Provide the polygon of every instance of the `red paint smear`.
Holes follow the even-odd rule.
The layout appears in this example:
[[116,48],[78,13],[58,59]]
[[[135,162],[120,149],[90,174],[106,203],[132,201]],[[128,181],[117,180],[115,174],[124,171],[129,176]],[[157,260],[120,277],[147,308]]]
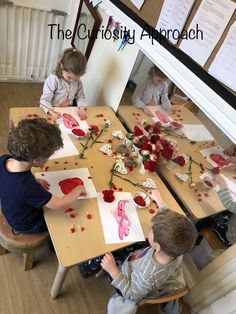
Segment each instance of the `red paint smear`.
[[82,129],[78,129],[76,128],[72,130],[72,133],[78,136],[84,136],[85,134],[85,133]]
[[116,210],[112,212],[112,213],[116,220],[118,224],[118,235],[121,241],[122,239],[123,241],[123,237],[129,235],[129,231],[131,224],[131,223],[128,217],[125,212],[125,204],[129,201],[125,200],[122,200],[118,202],[118,206]]
[[146,204],[144,198],[141,196],[136,196],[134,199],[135,203],[140,206],[145,206]]
[[76,126],[79,126],[78,122],[69,114],[65,113],[63,115],[62,113],[63,122],[65,126],[66,127],[70,129],[71,129]]
[[67,194],[71,192],[76,186],[80,185],[84,185],[83,181],[79,178],[75,177],[76,178],[68,178],[63,180],[59,182],[59,185],[61,189],[62,193]]
[[156,113],[156,115],[162,123],[168,123],[169,122],[169,118],[167,117],[161,112],[157,110],[155,113]]
[[224,157],[219,154],[213,153],[211,153],[210,156],[211,160],[213,161],[220,167],[227,165],[231,162],[230,161],[225,159]]

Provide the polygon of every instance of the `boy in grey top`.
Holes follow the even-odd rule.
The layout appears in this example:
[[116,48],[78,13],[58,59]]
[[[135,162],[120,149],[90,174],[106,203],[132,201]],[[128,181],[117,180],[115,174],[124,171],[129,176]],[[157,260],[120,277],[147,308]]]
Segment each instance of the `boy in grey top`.
[[163,109],[168,113],[171,111],[171,104],[168,97],[168,86],[166,81],[167,77],[162,71],[155,66],[153,66],[149,71],[148,76],[142,83],[138,84],[132,96],[132,101],[135,106],[142,108],[147,115],[152,116],[150,111],[147,106],[161,105]]
[[[158,295],[178,289],[185,286],[181,268],[182,255],[192,248],[196,240],[197,233],[195,228],[191,221],[186,217],[168,209],[158,210],[158,212],[152,220],[152,226],[149,231],[148,238],[150,246],[132,253],[124,262],[120,270],[116,265],[113,255],[108,252],[103,258],[101,264],[102,268],[109,273],[113,280],[111,283],[115,288],[119,290],[119,294],[113,295],[108,304],[108,314],[114,313],[125,314],[135,313],[137,309],[137,303],[144,298],[152,298]],[[173,311],[170,313],[177,313],[177,311]]]

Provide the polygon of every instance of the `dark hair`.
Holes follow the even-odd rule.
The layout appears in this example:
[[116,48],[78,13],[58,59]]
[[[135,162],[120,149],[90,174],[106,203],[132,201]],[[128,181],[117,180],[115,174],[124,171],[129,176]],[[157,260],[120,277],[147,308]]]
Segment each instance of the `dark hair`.
[[192,249],[195,243],[197,236],[197,231],[194,225],[189,218],[176,212],[166,209],[168,210],[159,211],[151,220],[153,224],[152,228],[154,236],[154,242],[159,243],[163,251],[168,255],[172,257],[176,257],[181,255]]
[[162,72],[158,67],[154,65],[154,66],[151,67],[148,73],[151,78],[153,78],[154,75],[156,75],[163,79],[167,79],[168,78],[165,73]]
[[59,61],[55,70],[55,74],[60,78],[62,78],[62,70],[73,73],[74,75],[81,76],[85,73],[86,63],[86,59],[84,55],[79,51],[73,48],[69,48],[63,51],[63,53],[59,60]]
[[61,133],[60,129],[56,126],[48,122],[42,118],[36,118],[34,119],[24,119],[20,121],[17,127],[12,127],[9,133],[8,138],[8,149],[10,153],[16,160],[21,161],[25,161],[29,162],[40,158],[44,159],[48,159],[54,152],[63,146],[63,142],[61,137]]

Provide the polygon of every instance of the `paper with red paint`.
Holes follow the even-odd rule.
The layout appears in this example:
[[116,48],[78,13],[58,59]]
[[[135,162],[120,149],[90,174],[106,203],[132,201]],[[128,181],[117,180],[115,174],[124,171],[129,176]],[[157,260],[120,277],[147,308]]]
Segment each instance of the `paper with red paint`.
[[[144,236],[137,212],[133,202],[131,193],[125,192],[114,192],[115,200],[111,203],[104,202],[102,193],[97,193],[97,198],[99,210],[105,241],[106,244],[143,241],[145,240]],[[120,206],[118,211],[118,205],[121,200]],[[124,211],[121,209],[124,208]],[[119,223],[116,221],[120,221]]]
[[218,146],[213,146],[215,147],[210,147],[199,151],[201,152],[201,153],[212,166],[215,167],[220,166],[218,167],[223,168],[231,165],[233,164],[228,161],[229,157],[229,156],[223,153],[224,149],[222,147]]
[[[76,186],[75,182],[83,182],[87,194],[88,195],[79,197],[79,199],[84,199],[93,198],[97,197],[97,195],[95,187],[92,180],[87,178],[90,176],[89,170],[86,168],[81,168],[77,169],[65,170],[56,171],[52,171],[44,172],[45,175],[44,178],[50,184],[50,188],[49,191],[54,195],[61,197],[65,195],[64,192],[68,192],[72,187],[72,186]],[[36,178],[41,178],[41,172],[36,172],[38,173],[35,173]],[[65,184],[59,185],[60,182],[65,182],[70,180],[70,184]],[[60,187],[63,186],[63,189]],[[73,178],[77,178],[76,180]]]
[[[56,122],[58,125],[60,129],[64,147],[55,152],[50,158],[51,161],[51,159],[62,158],[70,156],[78,155],[79,153],[70,137],[67,135],[72,134],[71,128],[68,128],[69,122],[71,120],[76,122],[73,123],[76,123],[81,127],[86,130],[88,130],[88,125],[86,121],[81,121],[78,115],[78,108],[74,107],[54,107],[54,110],[60,113],[65,116],[68,120],[62,117],[56,120]],[[67,118],[70,116],[72,118]]]
[[84,185],[84,183],[81,179],[77,177],[72,177],[74,178],[67,178],[62,180],[58,183],[61,189],[62,193],[64,193],[66,195],[70,193],[74,188],[80,185]]
[[159,105],[155,105],[157,106],[147,106],[147,107],[152,114],[153,115],[152,118],[155,123],[158,122],[164,127],[166,126],[170,126],[170,123],[175,120],[165,112],[161,106]]

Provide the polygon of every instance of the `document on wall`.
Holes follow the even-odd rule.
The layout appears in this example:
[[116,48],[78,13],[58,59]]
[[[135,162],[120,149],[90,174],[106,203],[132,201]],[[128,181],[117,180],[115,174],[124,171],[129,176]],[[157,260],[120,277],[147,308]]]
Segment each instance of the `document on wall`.
[[165,0],[163,4],[162,8],[156,27],[156,29],[160,32],[161,32],[165,37],[168,31],[169,33],[168,39],[174,44],[176,44],[178,40],[179,36],[178,36],[182,31],[189,15],[195,0]]
[[197,35],[195,39],[186,39],[182,40],[179,48],[182,50],[202,66],[204,65],[212,52],[215,46],[219,40],[229,21],[236,7],[236,3],[230,0],[203,0],[200,5],[198,10],[195,15],[188,29],[188,34],[192,30],[197,30]]
[[234,22],[234,23],[231,27],[222,45],[215,58],[208,71],[212,75],[220,81],[235,91],[236,91],[236,22]]
[[97,6],[98,4],[102,2],[102,0],[92,0],[89,2],[92,2],[93,7]]
[[130,0],[136,7],[139,11],[140,10],[145,0]]

